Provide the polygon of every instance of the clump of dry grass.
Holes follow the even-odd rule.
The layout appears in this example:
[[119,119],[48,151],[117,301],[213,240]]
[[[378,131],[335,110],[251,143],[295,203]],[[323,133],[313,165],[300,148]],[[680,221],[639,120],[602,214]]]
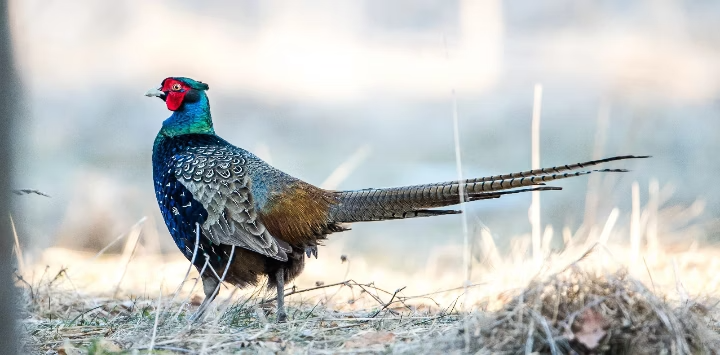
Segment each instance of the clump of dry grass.
[[[711,315],[714,307],[705,302],[689,300],[682,302],[672,302],[654,293],[623,270],[610,274],[604,274],[584,269],[579,264],[570,266],[565,270],[545,280],[533,282],[506,303],[505,307],[495,312],[475,313],[468,317],[471,342],[467,345],[472,352],[491,353],[541,353],[564,354],[568,353],[585,354],[660,354],[667,353],[680,354],[715,353],[720,347],[720,336],[713,327],[715,321]],[[459,349],[464,341],[460,333],[446,347]],[[457,328],[461,334],[464,328]]]

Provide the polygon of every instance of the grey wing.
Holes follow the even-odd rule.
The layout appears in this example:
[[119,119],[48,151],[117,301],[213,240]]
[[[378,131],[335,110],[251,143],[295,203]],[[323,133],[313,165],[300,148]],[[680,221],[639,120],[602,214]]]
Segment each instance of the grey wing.
[[192,193],[194,199],[202,204],[209,215],[201,227],[204,233],[213,243],[239,246],[285,262],[291,249],[288,243],[273,237],[258,218],[251,190],[251,181],[246,172],[246,158],[230,147],[199,147],[174,156],[174,167],[177,180]]

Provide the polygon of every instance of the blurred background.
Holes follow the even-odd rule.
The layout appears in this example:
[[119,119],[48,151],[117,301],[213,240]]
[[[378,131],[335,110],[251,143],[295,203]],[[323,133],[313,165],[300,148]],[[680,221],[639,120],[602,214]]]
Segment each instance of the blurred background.
[[[168,112],[161,101],[142,96],[167,76],[188,76],[208,83],[216,131],[226,139],[261,156],[276,167],[318,186],[343,164],[348,177],[331,179],[326,185],[341,189],[396,186],[456,179],[452,100],[457,100],[463,173],[467,178],[530,169],[533,86],[543,85],[540,151],[542,167],[619,154],[651,154],[653,159],[616,164],[634,170],[629,174],[567,180],[556,184],[565,190],[542,193],[542,225],[554,227],[553,245],[562,245],[562,229],[581,236],[604,224],[613,208],[619,208],[618,229],[628,225],[632,183],[638,181],[641,203],[646,204],[652,179],[660,186],[663,207],[688,206],[682,219],[662,221],[661,237],[712,242],[719,239],[720,185],[715,182],[720,165],[720,3],[709,0],[598,1],[560,0],[533,2],[486,0],[360,0],[349,2],[322,0],[303,3],[287,0],[170,1],[12,0],[10,11],[15,50],[25,98],[14,150],[16,188],[37,188],[53,197],[21,196],[14,199],[13,217],[29,262],[49,246],[98,251],[147,215],[140,244],[141,252],[179,255],[161,219],[154,197],[151,172],[151,144]],[[422,267],[435,255],[463,244],[460,216],[446,217],[354,225],[351,232],[333,235],[319,258],[364,257],[380,268],[401,270]],[[501,250],[530,232],[528,193],[468,205],[471,239],[486,225]],[[121,252],[124,243],[117,243],[108,252]]]

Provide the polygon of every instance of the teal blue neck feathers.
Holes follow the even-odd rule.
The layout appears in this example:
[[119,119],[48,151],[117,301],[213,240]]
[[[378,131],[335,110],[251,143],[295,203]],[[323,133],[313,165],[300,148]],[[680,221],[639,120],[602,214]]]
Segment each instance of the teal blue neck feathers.
[[208,97],[204,91],[199,91],[200,100],[193,102],[186,102],[168,118],[164,122],[158,136],[172,137],[185,134],[215,134],[212,121]]

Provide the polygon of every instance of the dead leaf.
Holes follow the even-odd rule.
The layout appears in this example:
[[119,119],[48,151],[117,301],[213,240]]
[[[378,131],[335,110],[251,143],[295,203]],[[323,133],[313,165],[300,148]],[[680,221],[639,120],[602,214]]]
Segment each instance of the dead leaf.
[[394,333],[388,332],[368,332],[353,337],[349,340],[345,342],[345,348],[360,348],[367,347],[372,345],[381,344],[385,344],[391,342],[395,339]]
[[599,346],[600,342],[605,336],[607,334],[606,330],[609,325],[603,316],[598,312],[588,308],[582,315],[577,322],[577,326],[574,332],[574,336],[578,343],[582,344],[589,350],[593,350]]

